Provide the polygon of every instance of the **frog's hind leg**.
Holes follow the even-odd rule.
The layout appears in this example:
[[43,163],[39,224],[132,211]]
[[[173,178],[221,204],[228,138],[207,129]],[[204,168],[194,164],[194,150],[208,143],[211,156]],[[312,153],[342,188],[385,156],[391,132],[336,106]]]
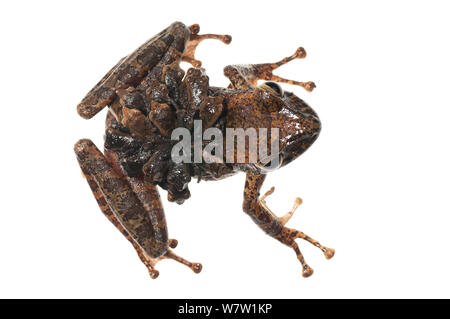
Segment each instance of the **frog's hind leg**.
[[149,272],[151,278],[154,279],[159,276],[159,272],[155,269],[153,264],[151,263],[151,259],[147,256],[143,250],[133,239],[130,235],[120,223],[111,210],[96,183],[91,175],[89,173],[88,175],[84,174],[98,204],[100,208],[103,213],[108,219],[123,235],[133,246],[142,262],[147,268]]
[[238,65],[232,65],[224,67],[224,75],[230,79],[231,86],[237,89],[245,89],[257,86],[257,81],[260,80],[272,81],[277,82],[300,86],[309,92],[310,92],[316,87],[314,83],[310,81],[306,82],[302,82],[285,79],[273,74],[272,71],[289,62],[295,59],[301,59],[306,57],[306,52],[303,47],[299,47],[294,54],[281,60],[281,61],[273,63]]
[[[139,188],[140,184],[133,189],[130,183],[114,169],[115,165],[99,151],[90,140],[80,140],[74,147],[83,173],[103,213],[110,221],[132,244],[141,260],[147,268],[152,279],[158,278],[159,272],[155,268],[156,263],[163,259],[170,258],[188,266],[197,274],[201,269],[201,263],[191,263],[175,255],[170,248],[175,248],[178,242],[174,239],[167,239],[166,225],[159,196],[156,187],[152,185],[155,189],[146,188],[147,194],[138,194],[135,190]],[[145,221],[136,217],[138,211],[151,218]],[[132,219],[132,225],[123,217]],[[123,220],[118,220],[121,215]]]
[[229,35],[205,34],[199,35],[200,27],[198,24],[194,24],[189,27],[190,33],[190,37],[184,54],[181,61],[187,62],[191,64],[197,68],[201,67],[202,62],[196,59],[195,58],[195,52],[197,47],[201,41],[208,39],[216,39],[221,41],[226,44],[231,43],[232,37]]
[[333,248],[328,248],[322,245],[317,241],[300,231],[286,227],[284,226],[292,216],[297,208],[301,203],[301,198],[296,198],[293,209],[288,213],[282,217],[278,217],[266,206],[265,198],[275,192],[273,187],[267,193],[260,197],[259,194],[261,187],[265,179],[265,175],[255,175],[248,173],[246,178],[243,209],[251,218],[265,233],[292,248],[295,252],[299,261],[302,265],[302,276],[307,277],[313,274],[313,270],[306,262],[295,240],[299,238],[307,241],[320,249],[328,260],[333,257],[335,252]]

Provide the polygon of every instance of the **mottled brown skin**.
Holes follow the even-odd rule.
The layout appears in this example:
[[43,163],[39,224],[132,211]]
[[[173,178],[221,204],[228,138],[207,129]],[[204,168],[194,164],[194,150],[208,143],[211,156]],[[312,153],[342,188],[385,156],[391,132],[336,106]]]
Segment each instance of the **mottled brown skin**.
[[[78,106],[78,113],[84,118],[89,119],[105,107],[109,106],[106,122],[105,150],[103,155],[90,140],[82,139],[75,144],[75,151],[81,168],[101,209],[106,216],[132,244],[154,279],[160,274],[154,267],[159,260],[169,258],[184,264],[197,273],[201,271],[201,264],[188,262],[172,252],[178,241],[168,239],[166,223],[157,185],[168,191],[168,200],[181,204],[190,197],[188,185],[192,178],[199,180],[219,180],[243,171],[247,174],[244,193],[243,211],[266,233],[294,250],[303,267],[303,276],[308,277],[314,272],[306,263],[294,239],[301,238],[320,248],[327,258],[334,256],[334,250],[325,247],[300,231],[284,227],[302,200],[297,198],[291,211],[279,219],[266,205],[265,198],[274,192],[274,187],[260,198],[260,190],[268,171],[266,159],[253,163],[249,161],[251,155],[247,144],[244,162],[222,163],[177,164],[171,160],[170,153],[175,142],[170,139],[173,130],[178,127],[184,127],[192,131],[194,120],[201,120],[204,128],[215,127],[221,129],[225,138],[225,128],[279,128],[280,153],[270,155],[279,157],[282,167],[300,156],[316,139],[320,131],[321,125],[316,113],[302,100],[291,93],[285,92],[274,82],[267,82],[258,87],[257,80],[264,80],[287,83],[304,87],[308,92],[315,88],[314,82],[299,82],[278,77],[271,71],[296,58],[304,58],[307,52],[301,47],[293,55],[275,63],[248,65],[234,65],[225,67],[224,73],[232,82],[228,88],[209,87],[209,79],[194,56],[197,45],[204,39],[217,39],[227,44],[231,43],[231,35],[199,34],[199,25],[188,26],[176,21],[119,62],[87,95]],[[190,62],[194,67],[185,72],[179,66],[180,61]]]

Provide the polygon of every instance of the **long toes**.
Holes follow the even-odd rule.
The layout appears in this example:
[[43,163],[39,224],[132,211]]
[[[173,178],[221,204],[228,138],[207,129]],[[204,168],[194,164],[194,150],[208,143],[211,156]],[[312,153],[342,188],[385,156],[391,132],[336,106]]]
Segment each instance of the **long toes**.
[[194,262],[190,262],[174,253],[171,249],[169,249],[164,256],[164,258],[171,259],[176,261],[188,267],[195,273],[200,273],[202,269],[202,265],[199,263]]
[[301,251],[298,245],[295,241],[297,239],[302,239],[310,243],[321,250],[326,258],[326,259],[330,259],[335,255],[335,250],[331,248],[328,248],[322,245],[317,241],[305,234],[297,230],[284,227],[280,235],[277,239],[290,247],[296,252],[297,258],[300,262],[302,266],[302,273],[303,277],[310,277],[313,273],[313,269],[307,264]]
[[293,207],[288,213],[283,216],[278,218],[278,221],[284,226],[292,217],[297,209],[302,203],[302,199],[298,197],[297,197],[294,202],[294,206]]
[[275,189],[276,188],[272,186],[265,194],[260,197],[260,201],[265,201],[266,198],[274,193]]
[[[200,273],[203,267],[201,263],[195,262],[190,262],[183,258],[177,255],[170,249],[169,249],[166,254],[160,257],[156,258],[149,258],[147,262],[145,263],[148,269],[151,278],[156,279],[159,275],[159,271],[154,268],[156,264],[162,260],[167,259],[171,259],[176,261],[188,267],[195,273]],[[178,242],[174,239],[169,239],[169,245],[176,245]]]

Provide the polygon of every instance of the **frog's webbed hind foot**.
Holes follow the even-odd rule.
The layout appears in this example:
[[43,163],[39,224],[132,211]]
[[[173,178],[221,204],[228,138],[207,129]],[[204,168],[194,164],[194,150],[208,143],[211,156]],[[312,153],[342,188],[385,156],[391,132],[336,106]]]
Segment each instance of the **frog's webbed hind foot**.
[[[105,151],[106,156],[98,150],[91,140],[83,139],[76,143],[75,150],[82,171],[88,183],[101,210],[108,219],[125,237],[133,246],[139,257],[150,273],[151,278],[156,279],[160,273],[155,269],[155,265],[162,259],[173,259],[189,267],[196,273],[200,272],[202,267],[200,263],[192,263],[178,256],[172,250],[177,246],[178,241],[174,239],[168,239],[165,219],[158,191],[155,185],[144,183],[141,177],[129,177],[125,176],[118,165],[118,160],[115,153],[110,151]],[[139,219],[140,216],[148,217],[150,221]]]
[[273,236],[278,240],[294,249],[298,259],[302,265],[302,273],[303,277],[308,277],[313,274],[313,270],[306,262],[300,250],[298,245],[294,240],[299,238],[307,241],[320,249],[323,253],[326,259],[331,259],[334,255],[336,251],[332,248],[328,248],[322,245],[316,240],[310,237],[299,230],[283,227],[282,231],[276,236]]
[[303,201],[299,198],[295,199],[293,208],[285,215],[281,217],[276,216],[269,208],[266,203],[266,198],[275,192],[273,187],[263,195],[259,196],[261,187],[265,179],[266,175],[254,175],[247,172],[244,197],[243,209],[262,230],[268,235],[278,240],[293,249],[302,265],[302,275],[307,278],[313,274],[313,270],[306,262],[295,240],[299,238],[307,241],[320,249],[328,260],[335,255],[334,249],[328,248],[320,244],[319,242],[298,230],[289,228],[285,226],[299,206]]
[[232,37],[229,35],[205,34],[199,35],[200,27],[198,24],[194,24],[189,27],[190,31],[190,38],[188,43],[184,54],[181,60],[191,64],[197,68],[201,67],[202,62],[196,59],[195,58],[195,52],[198,45],[201,41],[208,39],[216,39],[221,41],[226,44],[231,43]]
[[165,254],[157,258],[151,258],[147,256],[139,256],[147,268],[152,279],[156,279],[159,275],[159,271],[155,268],[156,264],[162,260],[167,259],[171,259],[176,261],[188,267],[195,273],[200,273],[202,269],[202,263],[196,263],[190,262],[174,253],[172,249],[173,249],[178,245],[178,241],[175,239],[169,239],[169,248]]
[[[303,239],[317,247],[322,251],[326,259],[330,259],[335,255],[335,250],[331,248],[328,248],[322,245],[316,240],[298,230],[293,229],[285,227],[285,225],[293,215],[297,208],[302,204],[302,200],[298,196],[294,202],[294,206],[288,213],[281,217],[275,217],[283,227],[280,233],[273,237],[277,239],[288,246],[294,249],[298,259],[302,265],[302,275],[307,278],[313,274],[313,270],[306,262],[300,250],[298,245],[295,241],[295,239]],[[266,197],[274,193],[274,186],[269,190],[264,195],[260,197],[259,201],[261,205],[264,209],[268,211],[274,216],[275,215],[268,207],[265,201]]]

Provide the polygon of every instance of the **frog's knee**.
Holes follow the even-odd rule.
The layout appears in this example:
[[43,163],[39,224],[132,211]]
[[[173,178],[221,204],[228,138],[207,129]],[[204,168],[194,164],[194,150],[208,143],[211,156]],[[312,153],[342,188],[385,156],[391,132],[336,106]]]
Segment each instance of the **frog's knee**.
[[87,139],[81,139],[75,143],[74,147],[74,151],[77,153],[78,153],[89,148],[90,147],[94,146],[93,142],[91,140]]
[[74,150],[77,156],[81,156],[84,153],[88,153],[91,148],[95,147],[94,143],[91,140],[87,139],[80,139],[79,141],[75,143],[74,148]]
[[92,141],[88,139],[80,139],[74,146],[74,150],[77,158],[79,162],[83,167],[86,166],[86,163],[91,161],[94,159],[101,158],[104,156],[103,155],[98,149]]

